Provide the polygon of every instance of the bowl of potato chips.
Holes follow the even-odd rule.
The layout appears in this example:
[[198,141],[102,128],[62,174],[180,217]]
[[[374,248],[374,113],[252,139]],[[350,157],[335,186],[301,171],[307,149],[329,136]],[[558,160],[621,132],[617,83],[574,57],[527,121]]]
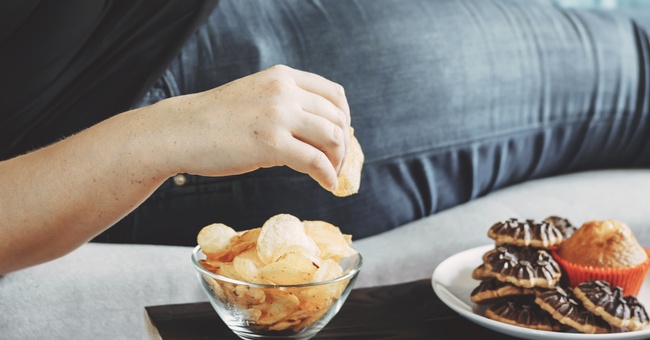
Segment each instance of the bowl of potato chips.
[[279,214],[268,219],[261,227],[238,232],[226,225],[217,223],[204,227],[197,236],[197,245],[192,254],[192,261],[197,273],[200,284],[214,309],[230,329],[242,339],[309,339],[316,335],[338,312],[350,293],[362,265],[362,255],[352,247],[351,236],[342,233],[338,227],[323,221],[303,221],[289,214]]

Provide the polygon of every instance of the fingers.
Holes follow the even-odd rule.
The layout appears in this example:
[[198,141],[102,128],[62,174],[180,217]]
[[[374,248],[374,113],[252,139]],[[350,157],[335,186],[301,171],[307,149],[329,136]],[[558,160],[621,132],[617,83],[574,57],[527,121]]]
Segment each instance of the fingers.
[[303,110],[311,114],[298,122],[301,124],[295,131],[295,137],[315,146],[325,153],[339,173],[349,145],[350,133],[348,119],[345,113],[332,103],[326,99],[310,92],[305,91],[302,101]]
[[345,141],[342,129],[338,126],[321,117],[305,112],[305,118],[296,123],[299,127],[292,128],[293,133],[293,137],[314,147],[326,155],[327,159],[338,174],[345,156]]
[[[348,151],[350,135],[349,127],[351,123],[350,109],[342,86],[316,74],[295,69],[288,68],[299,87],[313,95],[305,95],[303,102],[303,109],[308,112],[324,117],[341,128],[344,142],[343,147],[336,155],[330,153],[326,153],[328,157],[335,165],[338,174],[342,168],[344,157]],[[338,110],[332,109],[333,104]]]
[[337,174],[336,171],[327,157],[322,151],[309,144],[296,139],[286,139],[288,143],[280,146],[284,151],[278,154],[280,158],[276,160],[277,164],[284,164],[296,171],[309,175],[325,189],[331,191],[335,190],[338,184]]
[[[343,162],[348,151],[348,147],[350,144],[350,133],[349,129],[351,120],[350,113],[350,108],[345,95],[345,91],[342,86],[316,74],[299,70],[287,68],[292,74],[296,84],[309,94],[303,96],[303,110],[325,118],[336,125],[341,128],[341,132],[333,128],[328,128],[323,123],[324,133],[301,136],[300,138],[323,150],[336,169],[338,175],[343,167]],[[343,141],[342,147],[337,141],[342,137]],[[304,138],[310,136],[317,136],[317,139]],[[313,131],[313,126],[308,128]]]
[[[343,87],[316,74],[293,69],[282,64],[253,75],[239,83],[233,82],[229,91],[222,91],[222,95],[226,96],[230,93],[242,93],[249,100],[233,99],[233,106],[239,111],[252,114],[237,115],[235,119],[240,120],[242,126],[252,127],[254,131],[253,140],[262,141],[251,145],[262,146],[261,152],[254,151],[259,166],[264,167],[268,166],[285,165],[295,170],[309,175],[327,190],[332,190],[337,184],[337,176],[342,168],[350,140],[350,111]],[[255,168],[253,164],[245,169]]]
[[[277,65],[269,69],[273,72],[278,72],[279,76],[289,74],[300,90],[295,98],[299,100],[303,113],[298,112],[297,119],[293,119],[292,133],[296,141],[294,149],[287,150],[287,165],[298,171],[309,174],[327,190],[332,190],[337,183],[337,177],[343,166],[343,162],[349,146],[351,117],[348,103],[342,86],[316,74],[295,69],[282,65]],[[294,159],[299,161],[289,164]],[[329,163],[326,168],[323,163]],[[290,152],[297,152],[291,156]],[[310,160],[305,163],[305,158]]]
[[[323,118],[342,129],[338,131],[321,120],[300,120],[299,124],[293,126],[298,128],[291,131],[295,137],[318,148],[324,152],[335,168],[338,174],[343,167],[343,161],[348,151],[350,136],[350,109],[342,86],[316,74],[295,69],[282,65],[277,65],[265,70],[271,78],[285,82],[284,86],[276,87],[278,83],[274,82],[273,90],[280,89],[288,92],[284,94],[294,99],[302,110],[292,113],[300,115],[303,111]],[[289,78],[294,86],[285,87]],[[339,144],[340,139],[343,143]]]
[[351,123],[350,110],[345,94],[344,88],[342,86],[316,74],[295,69],[288,68],[292,74],[298,86],[307,91],[318,95],[328,100],[344,112],[346,118],[346,122],[348,125]]

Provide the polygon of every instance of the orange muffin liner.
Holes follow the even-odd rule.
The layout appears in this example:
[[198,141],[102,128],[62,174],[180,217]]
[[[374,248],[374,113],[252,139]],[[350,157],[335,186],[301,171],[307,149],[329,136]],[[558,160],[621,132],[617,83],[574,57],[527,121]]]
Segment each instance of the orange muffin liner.
[[557,261],[568,278],[568,283],[572,288],[580,283],[591,280],[603,280],[608,281],[611,285],[622,287],[625,295],[637,295],[639,292],[645,278],[647,272],[650,267],[650,250],[643,248],[648,255],[648,259],[642,263],[633,267],[619,268],[602,268],[578,265],[565,260],[558,255],[556,246],[551,249],[553,258]]

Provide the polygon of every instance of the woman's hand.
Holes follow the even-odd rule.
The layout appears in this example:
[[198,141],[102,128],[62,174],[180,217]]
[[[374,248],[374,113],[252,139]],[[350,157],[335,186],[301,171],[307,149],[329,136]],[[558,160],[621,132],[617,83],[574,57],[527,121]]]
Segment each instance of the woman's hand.
[[340,169],[349,144],[350,113],[343,87],[320,76],[283,66],[275,66],[266,70],[234,81],[217,88],[200,93],[172,98],[150,107],[159,110],[162,104],[165,108],[160,116],[152,117],[157,127],[155,131],[164,133],[161,154],[169,156],[165,160],[175,173],[188,173],[209,176],[221,176],[245,173],[261,168],[286,165],[295,170],[309,175],[329,191],[337,186],[337,174]]
[[349,109],[342,87],[319,76],[282,66],[277,66],[206,92],[167,99],[151,106],[122,113],[51,145],[0,163],[0,241],[0,275],[59,257],[93,238],[135,209],[168,178],[177,173],[189,173],[207,176],[223,176],[248,172],[259,168],[285,165],[311,176],[326,189],[331,190],[337,185],[337,175],[347,151],[350,127]]

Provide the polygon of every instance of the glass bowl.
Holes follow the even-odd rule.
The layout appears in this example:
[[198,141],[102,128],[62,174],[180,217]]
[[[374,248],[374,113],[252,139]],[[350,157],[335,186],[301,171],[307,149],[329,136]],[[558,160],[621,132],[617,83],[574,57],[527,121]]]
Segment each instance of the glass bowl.
[[202,288],[213,308],[229,328],[242,339],[309,339],[316,335],[338,312],[352,290],[362,264],[362,256],[358,253],[343,259],[339,263],[344,272],[342,276],[327,281],[302,284],[282,285],[260,284],[241,281],[216,274],[204,268],[200,262],[206,258],[199,245],[192,251],[192,261]]

